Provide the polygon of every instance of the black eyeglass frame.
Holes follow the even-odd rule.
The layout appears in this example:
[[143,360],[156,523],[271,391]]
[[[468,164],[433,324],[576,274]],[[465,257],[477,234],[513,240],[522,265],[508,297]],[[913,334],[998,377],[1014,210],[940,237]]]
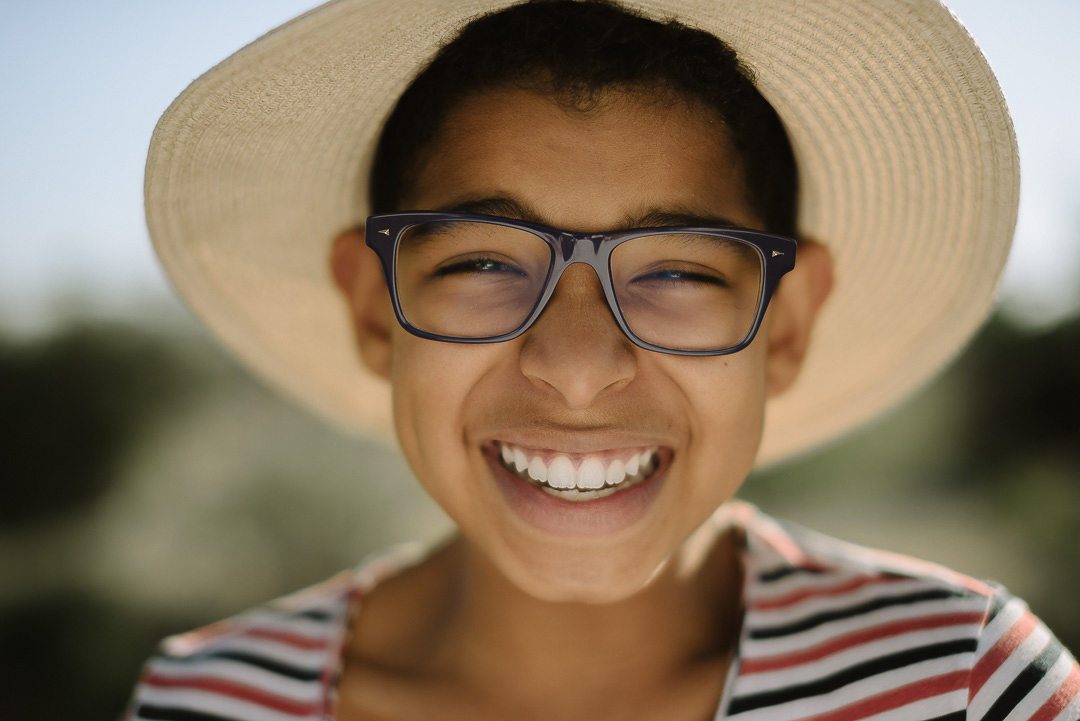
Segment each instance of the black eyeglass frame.
[[[493,343],[513,340],[526,332],[543,312],[565,270],[575,263],[583,263],[593,268],[602,286],[607,303],[620,329],[638,347],[661,353],[686,356],[717,356],[735,353],[747,347],[755,337],[780,278],[795,267],[797,242],[789,238],[754,230],[737,228],[675,226],[639,228],[609,233],[583,234],[569,232],[525,221],[485,215],[427,211],[412,211],[369,216],[365,229],[365,242],[379,256],[397,320],[406,331],[421,338],[454,343]],[[399,301],[395,269],[398,244],[403,233],[410,228],[424,223],[462,221],[494,224],[530,232],[546,241],[551,251],[551,261],[540,296],[523,322],[511,332],[489,337],[459,337],[432,333],[413,326],[406,317]],[[763,272],[757,313],[750,329],[741,342],[728,348],[701,350],[671,349],[646,342],[634,334],[623,317],[614,288],[610,264],[611,254],[618,245],[629,240],[655,235],[685,234],[722,236],[743,243],[757,250],[761,260]]]

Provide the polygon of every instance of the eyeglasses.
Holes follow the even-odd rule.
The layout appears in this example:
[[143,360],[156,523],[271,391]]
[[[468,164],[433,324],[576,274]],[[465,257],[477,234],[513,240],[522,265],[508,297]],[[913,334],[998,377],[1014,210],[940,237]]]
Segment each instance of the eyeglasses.
[[366,223],[366,243],[379,255],[398,322],[409,332],[422,338],[459,343],[490,343],[511,340],[523,334],[542,313],[564,271],[573,263],[585,263],[595,270],[616,323],[635,345],[650,350],[678,355],[705,356],[735,353],[752,342],[779,279],[795,266],[796,241],[754,230],[704,227],[654,227],[599,234],[576,234],[522,221],[490,216],[434,212],[406,212],[371,216]]

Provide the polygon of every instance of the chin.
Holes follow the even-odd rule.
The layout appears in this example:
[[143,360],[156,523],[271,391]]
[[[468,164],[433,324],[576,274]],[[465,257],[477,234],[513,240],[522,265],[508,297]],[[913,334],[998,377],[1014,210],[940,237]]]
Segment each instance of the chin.
[[524,593],[540,601],[551,603],[610,604],[629,599],[642,591],[664,566],[664,562],[648,563],[644,555],[613,551],[591,550],[548,552],[542,560],[534,557],[496,560],[496,564],[511,583]]

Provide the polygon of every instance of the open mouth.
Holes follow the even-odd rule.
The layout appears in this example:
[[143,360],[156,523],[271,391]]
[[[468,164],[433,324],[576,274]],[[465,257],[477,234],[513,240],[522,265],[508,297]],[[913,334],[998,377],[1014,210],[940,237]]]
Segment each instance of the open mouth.
[[660,462],[660,446],[591,454],[566,454],[550,451],[540,451],[497,441],[494,445],[499,462],[508,472],[536,486],[550,495],[569,501],[586,501],[602,498],[631,487],[648,478],[657,468]]

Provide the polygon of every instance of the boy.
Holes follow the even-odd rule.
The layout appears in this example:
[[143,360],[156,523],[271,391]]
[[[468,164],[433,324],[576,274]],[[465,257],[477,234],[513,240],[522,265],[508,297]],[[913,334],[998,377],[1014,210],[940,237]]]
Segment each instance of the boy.
[[[366,369],[390,382],[396,436],[419,481],[459,526],[460,534],[424,556],[384,558],[278,603],[167,641],[135,692],[132,717],[166,719],[640,718],[644,719],[1079,718],[1080,668],[1023,605],[1005,591],[932,565],[786,530],[731,497],[753,466],[817,444],[877,412],[932,373],[968,336],[989,304],[1015,213],[1015,145],[996,85],[968,37],[939,5],[852,2],[810,7],[779,1],[757,5],[686,2],[650,5],[646,17],[604,2],[534,2],[475,18],[413,79],[431,50],[403,46],[425,28],[452,28],[477,11],[464,3],[336,3],[311,13],[250,47],[191,86],[159,124],[148,162],[147,209],[159,253],[198,313],[250,363],[331,416],[358,427],[376,402],[341,349],[354,342]],[[370,161],[370,218],[358,231],[357,196]],[[735,51],[751,59],[773,104],[759,92]],[[330,269],[338,300],[323,277],[329,238]]]

